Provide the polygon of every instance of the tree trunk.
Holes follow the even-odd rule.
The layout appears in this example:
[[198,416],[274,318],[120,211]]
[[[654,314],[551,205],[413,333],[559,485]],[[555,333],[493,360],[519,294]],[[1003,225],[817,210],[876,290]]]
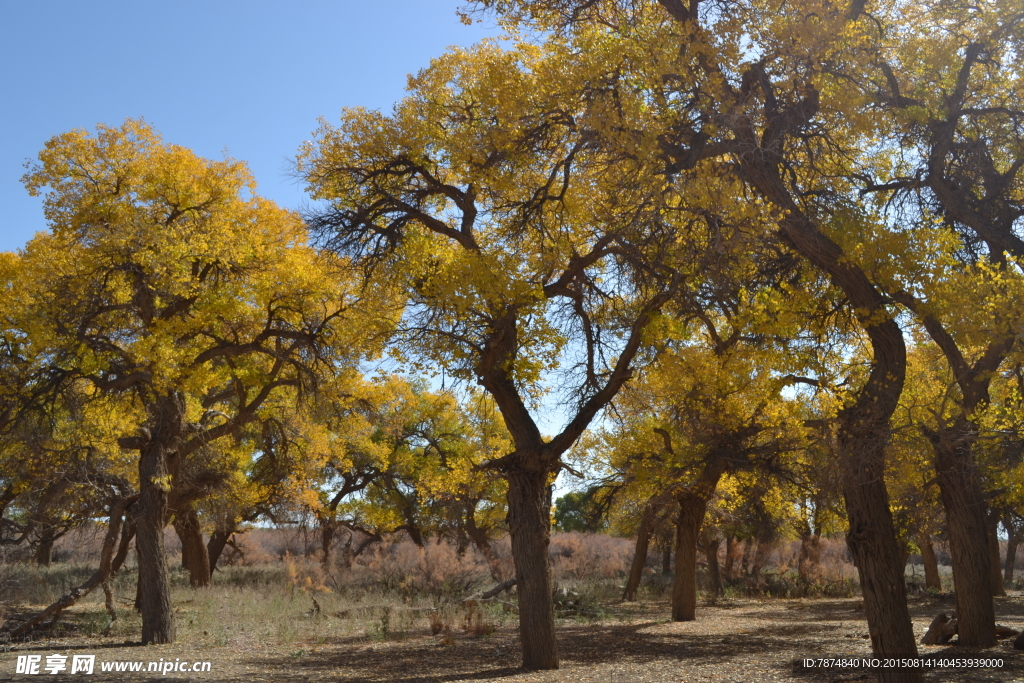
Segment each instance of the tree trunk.
[[671,575],[671,545],[666,543],[662,549],[662,576],[668,577],[667,576]]
[[182,545],[182,552],[183,564],[190,574],[190,585],[194,588],[209,587],[211,582],[210,560],[207,547],[203,541],[200,521],[194,509],[190,507],[183,511],[179,511],[175,516],[174,527]]
[[640,522],[633,559],[631,564],[630,571],[622,597],[622,601],[634,601],[640,584],[649,549],[649,543],[653,528],[657,510],[649,501],[645,506]]
[[756,542],[757,543],[750,574],[751,581],[755,587],[760,588],[762,584],[761,578],[761,573],[767,561],[768,556],[774,545],[772,533],[764,532],[757,537]]
[[926,588],[942,592],[942,583],[938,568],[938,563],[932,542],[930,536],[925,533],[921,533],[918,537],[918,544],[921,550],[924,567]]
[[232,535],[235,533],[235,524],[233,523],[225,527],[218,526],[211,535],[207,544],[207,552],[211,575],[216,568],[223,551]]
[[175,455],[183,424],[183,407],[181,399],[174,395],[159,396],[151,408],[151,437],[141,450],[139,468],[141,493],[138,505],[136,546],[139,562],[138,598],[142,619],[142,642],[158,644],[173,643],[175,638],[175,626],[170,597],[170,590],[163,531],[167,514],[168,478],[168,458]]
[[519,599],[519,623],[523,654],[523,667],[527,669],[558,669],[559,660],[555,629],[552,589],[548,553],[550,537],[550,503],[546,472],[532,472],[517,469],[508,472],[508,517]]
[[[884,481],[886,444],[888,440],[888,421],[891,411],[873,414],[872,401],[862,393],[857,403],[841,412],[839,435],[843,490],[849,522],[847,544],[858,571],[873,652],[877,656],[897,655],[916,656],[917,647],[906,599],[904,571]],[[879,680],[888,683],[915,683],[923,680],[922,672],[914,670],[884,670],[879,673]],[[881,367],[876,364],[872,374]],[[902,336],[899,341],[902,350]]]
[[702,531],[700,536],[701,546],[707,562],[710,582],[710,589],[713,596],[719,597],[724,596],[724,591],[718,556],[721,542],[719,538],[712,538],[706,531]]
[[504,578],[501,565],[488,537],[486,529],[478,527],[475,520],[475,513],[478,500],[466,501],[465,530],[466,534],[483,556],[488,565],[491,577],[497,582],[502,583]]
[[820,534],[808,532],[801,534],[801,544],[798,562],[798,575],[800,582],[806,586],[817,578],[821,552],[820,543]]
[[98,585],[105,583],[111,575],[114,555],[114,549],[121,531],[122,519],[128,500],[111,501],[108,529],[102,545],[99,567],[89,580],[74,589],[49,606],[42,612],[13,630],[10,635],[13,638],[18,638],[28,633],[45,620],[52,618],[55,623],[62,611],[72,606],[87,595]]
[[988,533],[988,540],[990,555],[991,588],[993,596],[1005,596],[1006,594],[1003,584],[1003,578],[1001,569],[1000,546],[998,535],[998,526],[1000,522],[999,518],[997,514],[993,514],[989,516]]
[[737,551],[738,542],[734,536],[728,535],[726,542],[726,547],[724,567],[724,577],[726,581],[731,582],[734,580],[734,564]]
[[1007,527],[1009,534],[1006,555],[1004,563],[1004,576],[1003,578],[1005,585],[1012,586],[1017,551],[1020,539],[1020,533],[1015,533],[1008,523]]
[[954,426],[927,433],[936,454],[937,479],[946,514],[957,610],[959,644],[970,647],[990,647],[996,645],[994,605],[992,598],[991,561],[986,514],[986,505],[977,468],[973,458],[971,434],[976,432],[965,418],[960,417]]
[[37,565],[41,567],[49,567],[52,559],[52,552],[55,536],[52,529],[48,527],[43,532],[41,539],[34,556],[34,560]]
[[679,495],[679,517],[677,523],[675,572],[672,597],[672,621],[690,621],[695,619],[696,597],[696,556],[699,530],[705,516],[707,499],[702,496],[687,491]]
[[324,516],[319,518],[319,528],[321,540],[321,563],[324,568],[330,567],[330,561],[332,545],[336,530],[335,520],[333,514],[329,516]]

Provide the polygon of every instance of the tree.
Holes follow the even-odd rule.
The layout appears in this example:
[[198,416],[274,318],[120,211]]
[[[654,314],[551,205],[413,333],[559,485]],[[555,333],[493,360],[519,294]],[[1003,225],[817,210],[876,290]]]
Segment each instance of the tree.
[[[562,466],[561,458],[643,362],[659,312],[691,276],[698,279],[705,235],[716,232],[707,212],[693,209],[693,197],[715,197],[718,186],[665,187],[661,161],[648,156],[657,146],[657,132],[634,134],[640,128],[628,119],[643,110],[642,92],[628,103],[601,86],[601,64],[571,65],[575,49],[555,42],[544,52],[528,45],[506,53],[491,45],[445,55],[411,81],[411,94],[390,115],[360,110],[347,111],[338,129],[325,124],[298,158],[313,197],[330,202],[330,207],[309,217],[310,225],[330,247],[359,261],[370,276],[383,271],[404,288],[407,308],[397,341],[411,367],[443,368],[455,380],[477,382],[493,397],[513,441],[513,451],[481,466],[498,471],[508,482],[508,517],[520,599],[520,625],[525,667],[554,669],[558,664],[547,550],[550,524],[548,486]],[[544,438],[531,411],[549,387],[560,386],[569,410],[567,424],[551,438]]]
[[[123,396],[138,416],[135,432],[121,435],[120,447],[138,453],[139,500],[136,518],[143,642],[172,642],[174,634],[162,530],[168,519],[168,499],[188,460],[216,439],[233,433],[258,416],[271,397],[284,390],[298,391],[308,386],[317,370],[350,362],[364,346],[358,339],[375,327],[374,317],[363,319],[360,334],[345,331],[356,298],[336,275],[327,276],[338,265],[306,246],[304,228],[298,217],[254,195],[254,183],[241,162],[203,160],[184,148],[168,145],[144,122],[130,120],[118,128],[99,126],[94,136],[78,129],[51,139],[23,180],[31,194],[45,193],[44,210],[52,234],[40,234],[25,247],[18,284],[7,292],[28,342],[24,353],[63,382],[84,382],[96,396]],[[329,359],[327,341],[338,353]]]

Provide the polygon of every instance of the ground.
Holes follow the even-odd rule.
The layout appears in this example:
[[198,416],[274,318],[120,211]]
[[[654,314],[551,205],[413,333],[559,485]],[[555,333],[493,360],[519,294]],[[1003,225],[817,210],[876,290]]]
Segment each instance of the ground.
[[[261,630],[239,605],[244,599],[241,590],[211,598],[198,595],[177,608],[182,635],[179,644],[147,647],[125,643],[124,637],[83,636],[81,625],[96,619],[97,604],[86,606],[68,615],[64,633],[20,645],[0,645],[0,680],[34,680],[39,677],[15,674],[17,655],[46,654],[96,654],[97,665],[91,681],[137,681],[164,680],[152,673],[102,673],[100,661],[210,660],[211,671],[198,674],[169,673],[166,678],[197,681],[256,682],[380,681],[414,683],[468,681],[606,683],[689,681],[805,681],[874,680],[866,671],[796,671],[794,661],[809,657],[870,655],[864,613],[859,599],[732,599],[699,608],[696,622],[668,622],[669,606],[663,599],[607,606],[596,617],[560,619],[558,632],[562,669],[532,673],[519,668],[518,638],[514,615],[490,614],[494,632],[474,636],[458,607],[447,612],[447,628],[432,636],[428,615],[421,609],[357,607],[333,613],[329,596],[301,595],[290,597],[299,626],[266,625]],[[928,681],[1024,681],[1024,652],[1011,649],[1010,641],[1002,641],[996,648],[980,651],[948,646],[920,647],[921,656],[1001,659],[1001,668],[939,668],[925,674]],[[918,639],[936,613],[953,611],[951,595],[912,597],[911,610]],[[1024,596],[1016,593],[997,600],[998,623],[1024,630]],[[215,611],[224,625],[214,632],[202,628]],[[295,612],[316,597],[323,611]],[[135,628],[119,618],[120,628]]]

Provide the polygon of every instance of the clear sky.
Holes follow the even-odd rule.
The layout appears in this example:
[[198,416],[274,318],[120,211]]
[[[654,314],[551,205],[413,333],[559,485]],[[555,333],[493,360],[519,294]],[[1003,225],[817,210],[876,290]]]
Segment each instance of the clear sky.
[[224,153],[249,163],[259,184],[259,193],[293,209],[303,202],[302,188],[287,176],[288,161],[316,127],[319,116],[336,121],[343,106],[357,106],[387,109],[403,95],[407,74],[416,72],[451,45],[469,45],[498,32],[492,23],[463,25],[456,14],[462,0],[163,0],[0,0],[0,224],[0,251],[16,250],[45,226],[39,200],[29,197],[19,182],[27,160],[33,159],[49,137],[76,128],[93,129],[98,122],[117,126],[127,117],[145,117],[169,142],[191,148],[203,156],[221,158]]

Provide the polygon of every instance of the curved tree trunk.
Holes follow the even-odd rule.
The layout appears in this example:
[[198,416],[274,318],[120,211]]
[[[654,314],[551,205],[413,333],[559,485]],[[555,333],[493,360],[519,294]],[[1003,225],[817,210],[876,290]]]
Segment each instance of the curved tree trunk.
[[924,567],[926,588],[941,591],[942,587],[941,577],[939,573],[937,559],[932,541],[929,535],[925,533],[921,533],[918,537],[918,544],[921,550]]
[[183,511],[179,511],[175,516],[174,527],[182,545],[182,558],[183,564],[190,574],[190,585],[194,588],[209,587],[211,582],[210,560],[207,547],[203,540],[200,522],[197,513],[190,507]]
[[548,551],[550,538],[550,502],[546,472],[525,472],[520,470],[508,472],[508,516],[513,557],[515,565],[520,614],[520,635],[523,651],[523,667],[529,669],[556,669],[559,665],[558,649],[554,625],[554,611]]
[[119,500],[109,503],[110,511],[108,529],[102,545],[99,568],[84,584],[75,588],[48,607],[42,612],[14,629],[10,634],[12,638],[20,637],[30,632],[37,626],[48,619],[57,620],[63,610],[68,609],[88,594],[97,586],[105,583],[112,574],[115,549],[122,526],[122,516],[130,500]]
[[180,398],[174,395],[159,396],[151,409],[151,437],[142,448],[139,467],[141,493],[138,505],[136,546],[139,560],[138,600],[142,618],[142,642],[160,644],[175,642],[175,626],[170,597],[170,590],[163,531],[167,516],[168,478],[168,458],[176,452],[183,426],[183,406]]
[[649,501],[644,509],[639,526],[634,555],[631,564],[630,571],[622,597],[622,601],[634,601],[641,581],[643,569],[647,559],[650,538],[653,531],[654,523],[657,510]]
[[937,479],[946,515],[957,609],[959,643],[969,647],[990,647],[996,644],[994,604],[992,598],[992,577],[986,506],[979,476],[971,448],[971,425],[961,416],[954,427],[936,432],[927,432],[936,456]]

